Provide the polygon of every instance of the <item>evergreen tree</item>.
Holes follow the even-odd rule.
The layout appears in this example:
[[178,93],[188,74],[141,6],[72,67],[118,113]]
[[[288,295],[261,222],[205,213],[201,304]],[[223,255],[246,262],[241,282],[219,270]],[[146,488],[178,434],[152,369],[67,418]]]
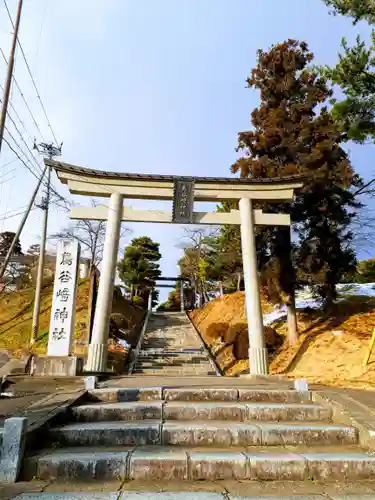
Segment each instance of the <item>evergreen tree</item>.
[[[338,63],[332,67],[327,66],[320,68],[321,73],[334,84],[340,86],[345,98],[332,99],[333,108],[332,113],[335,120],[339,126],[345,140],[352,140],[362,143],[369,139],[375,140],[375,32],[372,31],[372,42],[369,47],[358,35],[355,46],[350,47],[345,39],[342,40],[342,54],[340,54]],[[341,14],[352,18],[354,24],[361,20],[366,21],[371,25],[375,25],[375,2],[371,0],[323,0],[328,6],[332,7],[335,14]]]
[[[6,256],[9,249],[14,238],[15,234],[14,232],[7,231],[5,232],[0,233],[0,254],[1,258]],[[20,241],[18,240],[16,243],[13,251],[13,255],[23,255]]]
[[308,67],[313,58],[306,43],[289,40],[271,48],[268,52],[258,51],[258,64],[247,81],[249,87],[260,90],[261,105],[252,112],[253,130],[239,134],[239,150],[245,154],[232,167],[232,171],[244,177],[281,177],[291,175],[304,175],[304,187],[297,195],[295,202],[290,205],[282,204],[265,207],[270,211],[290,212],[300,242],[297,249],[292,243],[289,228],[262,228],[258,230],[258,256],[263,275],[268,283],[268,292],[292,307],[296,282],[292,262],[298,262],[307,275],[313,272],[314,280],[310,279],[310,284],[316,285],[316,290],[329,306],[335,298],[335,286],[343,273],[349,271],[356,263],[350,246],[351,234],[348,227],[357,205],[350,189],[354,185],[359,185],[359,179],[354,173],[346,154],[340,146],[341,135],[324,104],[331,94],[325,79]]
[[371,24],[375,24],[375,4],[374,0],[323,0],[326,5],[333,8],[333,14],[340,14],[354,18],[353,19],[354,23],[356,23],[361,20],[367,20]]
[[125,249],[124,258],[118,264],[118,271],[120,279],[123,281],[133,300],[134,297],[139,297],[146,306],[149,292],[155,285],[156,280],[161,274],[159,263],[161,256],[159,249],[159,243],[155,242],[148,237],[139,237],[133,239],[129,246]]

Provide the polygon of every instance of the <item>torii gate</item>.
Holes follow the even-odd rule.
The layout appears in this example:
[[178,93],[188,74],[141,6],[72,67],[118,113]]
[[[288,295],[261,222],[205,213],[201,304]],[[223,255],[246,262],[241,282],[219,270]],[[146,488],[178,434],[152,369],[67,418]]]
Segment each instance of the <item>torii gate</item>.
[[[249,179],[202,177],[182,177],[162,175],[150,175],[100,171],[81,167],[52,160],[45,159],[45,165],[55,170],[61,182],[68,185],[70,193],[88,196],[110,198],[109,207],[71,208],[70,215],[71,219],[103,220],[107,222],[102,265],[92,337],[88,353],[87,370],[94,372],[102,372],[106,371],[109,322],[112,304],[121,222],[147,222],[220,225],[233,224],[241,226],[241,239],[249,339],[249,351],[250,373],[254,375],[268,374],[267,348],[265,346],[255,243],[255,225],[290,225],[290,216],[286,214],[263,213],[261,209],[253,209],[253,202],[281,202],[293,200],[295,189],[302,187],[301,181],[296,177]],[[173,212],[156,210],[137,210],[123,205],[123,199],[173,200]],[[213,212],[193,212],[194,201],[217,202],[239,200],[239,209],[225,213]]]
[[169,284],[164,284],[156,283],[155,288],[173,288],[176,286],[176,282],[180,284],[180,299],[181,305],[180,309],[183,313],[185,309],[184,300],[184,282],[188,282],[189,280],[180,276],[181,277],[161,277],[157,278],[156,282],[160,281],[164,282],[173,281],[175,282],[175,285]]

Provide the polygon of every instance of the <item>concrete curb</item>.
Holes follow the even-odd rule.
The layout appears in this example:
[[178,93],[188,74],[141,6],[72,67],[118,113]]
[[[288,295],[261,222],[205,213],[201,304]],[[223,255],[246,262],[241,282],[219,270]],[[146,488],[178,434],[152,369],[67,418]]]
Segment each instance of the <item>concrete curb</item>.
[[4,483],[13,483],[17,481],[22,467],[25,449],[31,449],[35,448],[45,425],[53,423],[62,415],[64,415],[69,407],[74,404],[79,403],[86,395],[86,390],[77,390],[72,392],[55,393],[49,395],[28,407],[21,415],[9,418],[5,420],[2,443],[0,450],[0,481]]
[[188,314],[188,313],[185,312],[187,318],[197,334],[199,339],[200,339],[202,345],[205,352],[208,357],[210,363],[217,376],[224,376],[223,372],[219,367],[216,362],[216,361],[209,348],[206,344],[201,335],[201,334],[190,318]]
[[21,494],[12,500],[106,500],[262,500],[284,500],[327,500],[331,499],[335,500],[353,500],[356,498],[359,500],[372,500],[374,495],[344,496],[326,496],[311,494],[313,495],[293,496],[288,495],[260,497],[258,496],[240,496],[227,493],[205,492],[167,492],[143,491],[99,492],[78,493],[57,493]]
[[330,405],[332,409],[332,419],[334,423],[348,425],[358,428],[360,446],[370,451],[375,451],[375,414],[370,411],[370,409],[361,404],[346,394],[341,394],[333,390],[323,390],[321,391],[311,391],[313,402],[320,404]]
[[5,420],[2,444],[1,446],[0,461],[0,482],[7,483],[13,483],[17,481],[20,471],[24,455],[27,427],[27,418],[23,417],[13,417]]

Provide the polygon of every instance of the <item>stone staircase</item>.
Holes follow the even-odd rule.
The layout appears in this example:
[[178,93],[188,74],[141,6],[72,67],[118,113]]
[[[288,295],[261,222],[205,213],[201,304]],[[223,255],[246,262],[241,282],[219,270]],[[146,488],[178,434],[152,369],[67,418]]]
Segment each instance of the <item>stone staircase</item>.
[[375,472],[375,457],[358,446],[358,432],[356,428],[332,423],[332,412],[330,407],[313,404],[310,393],[291,390],[260,389],[256,387],[232,388],[224,387],[208,388],[183,387],[130,389],[122,388],[104,388],[91,391],[85,403],[70,408],[58,425],[45,429],[41,438],[44,447],[25,459],[24,479],[36,478],[60,483],[87,482],[97,481],[99,490],[101,484],[112,480],[141,481],[144,489],[158,481],[210,481],[227,480],[272,481],[303,481],[310,480],[339,481],[373,479]]
[[176,376],[207,375],[216,375],[216,371],[210,361],[203,344],[197,333],[185,313],[164,313],[154,313],[149,320],[143,340],[142,345],[133,370],[132,374]]

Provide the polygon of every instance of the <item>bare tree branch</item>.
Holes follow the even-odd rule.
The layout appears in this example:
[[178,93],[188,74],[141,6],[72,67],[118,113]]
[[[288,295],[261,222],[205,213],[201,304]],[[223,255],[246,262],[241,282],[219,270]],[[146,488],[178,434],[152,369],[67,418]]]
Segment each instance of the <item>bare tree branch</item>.
[[[89,266],[90,272],[101,263],[103,256],[106,228],[106,221],[78,220],[48,237],[50,241],[56,241],[60,239],[75,239],[83,246],[83,254],[88,256],[90,262]],[[120,235],[120,239],[130,232],[130,228],[122,227]],[[91,205],[94,207],[98,205],[95,200],[91,200]]]

